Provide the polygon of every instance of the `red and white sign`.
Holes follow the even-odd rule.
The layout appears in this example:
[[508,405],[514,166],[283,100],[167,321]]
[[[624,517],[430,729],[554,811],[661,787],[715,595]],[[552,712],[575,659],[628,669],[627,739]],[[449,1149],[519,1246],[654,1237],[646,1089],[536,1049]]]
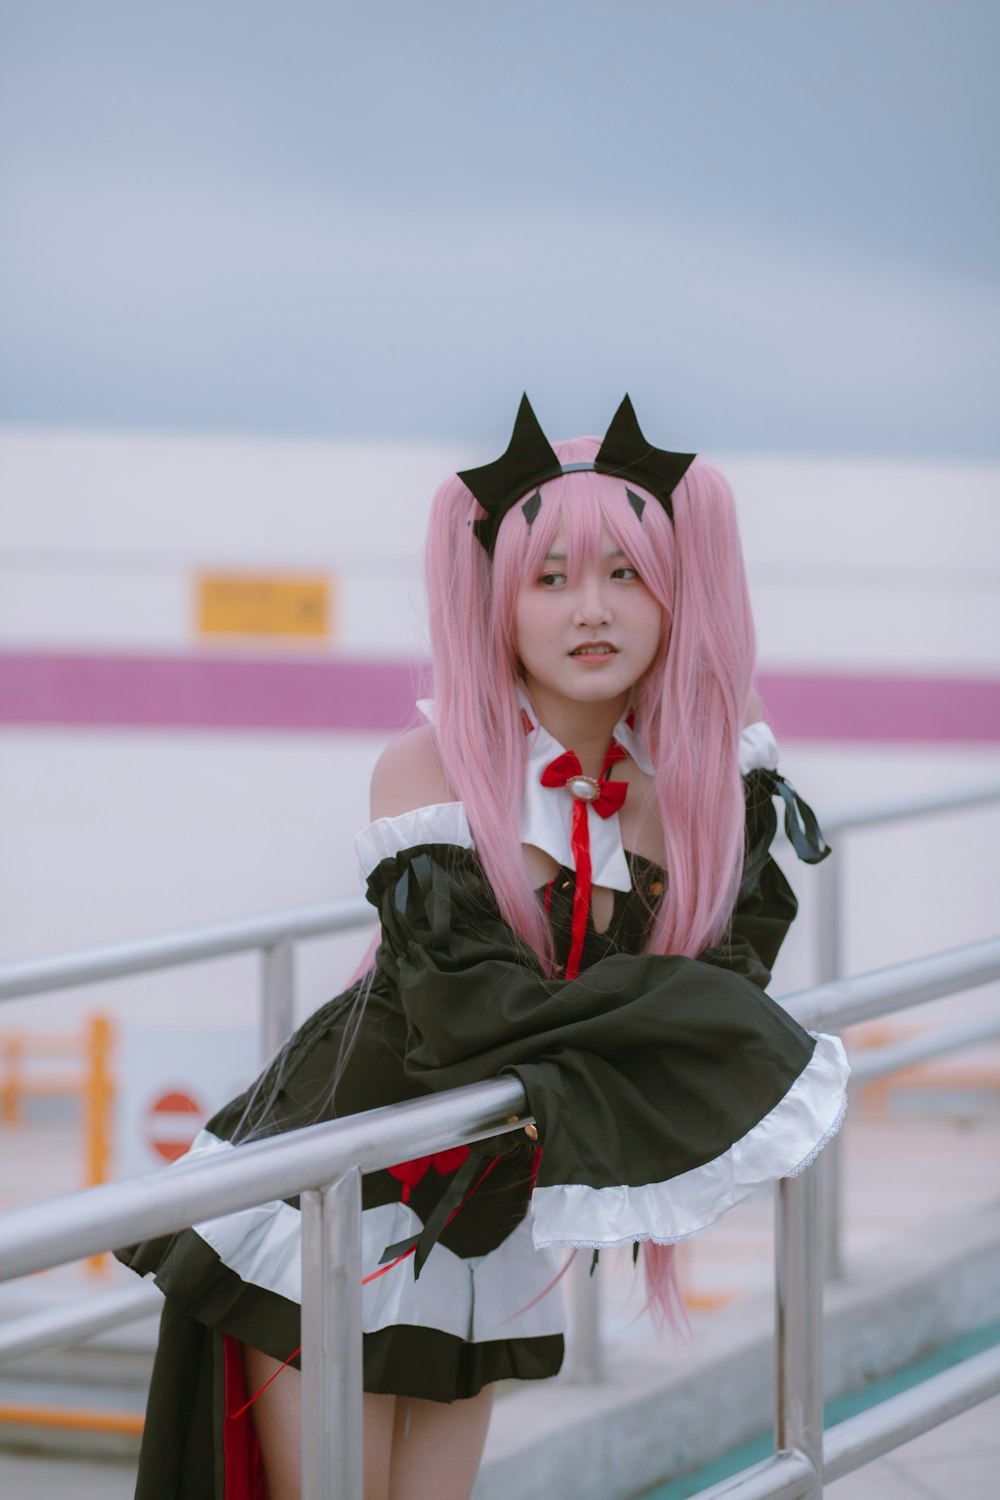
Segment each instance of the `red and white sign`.
[[162,1093],[152,1102],[147,1118],[147,1139],[154,1152],[168,1162],[174,1162],[187,1151],[208,1116],[207,1107],[190,1093],[179,1089]]
[[192,1028],[153,1026],[123,1021],[119,1035],[116,1121],[113,1145],[114,1175],[119,1178],[133,1176],[176,1161],[188,1150],[201,1128],[220,1106],[243,1090],[257,1072],[257,1036],[253,1027],[206,1027]]

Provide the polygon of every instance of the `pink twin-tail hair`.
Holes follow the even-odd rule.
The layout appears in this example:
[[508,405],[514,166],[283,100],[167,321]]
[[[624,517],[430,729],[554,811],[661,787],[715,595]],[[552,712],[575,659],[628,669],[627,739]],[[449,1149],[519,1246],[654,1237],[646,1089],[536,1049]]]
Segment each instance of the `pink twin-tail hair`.
[[[541,486],[542,507],[529,530],[519,505],[512,508],[499,530],[492,566],[471,528],[481,509],[457,476],[446,481],[434,499],[427,550],[427,578],[439,748],[447,778],[465,807],[478,851],[504,919],[551,973],[554,958],[551,937],[521,856],[519,814],[527,745],[514,686],[518,672],[514,618],[520,584],[537,576],[561,519],[564,523],[570,572],[599,555],[602,520],[662,607],[664,626],[660,652],[633,692],[635,723],[651,754],[669,878],[647,942],[647,951],[693,957],[725,934],[735,903],[743,860],[745,815],[738,752],[755,661],[755,636],[732,494],[724,477],[708,463],[696,459],[672,495],[673,524],[652,495],[638,519],[621,480],[587,471],[557,478]],[[649,1303],[657,1319],[679,1328],[686,1322],[672,1247],[645,1243],[642,1253]],[[586,438],[552,445],[563,464],[593,459],[599,440]]]
[[[732,495],[721,473],[697,459],[673,494],[674,524],[652,496],[638,519],[618,478],[588,472],[559,477],[541,486],[542,507],[529,530],[519,505],[512,508],[500,527],[492,565],[470,525],[483,512],[460,480],[452,476],[435,496],[427,549],[427,579],[439,749],[447,778],[466,809],[477,848],[503,917],[551,973],[551,936],[528,877],[521,850],[519,814],[527,747],[515,687],[519,669],[515,630],[515,602],[521,583],[536,576],[562,519],[571,572],[599,553],[602,520],[663,608],[664,629],[660,652],[632,693],[636,727],[649,749],[665,843],[668,883],[648,939],[648,951],[694,956],[723,936],[732,914],[742,866],[745,813],[737,753],[754,667],[755,638]],[[591,459],[597,450],[596,438],[553,444],[564,464]]]

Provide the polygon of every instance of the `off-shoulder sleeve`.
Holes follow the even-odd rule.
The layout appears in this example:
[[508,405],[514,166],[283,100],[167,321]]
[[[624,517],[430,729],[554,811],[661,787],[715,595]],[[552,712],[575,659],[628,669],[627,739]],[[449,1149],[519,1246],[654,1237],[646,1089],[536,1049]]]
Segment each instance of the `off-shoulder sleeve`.
[[611,954],[568,983],[550,980],[498,914],[487,882],[469,853],[440,845],[402,852],[378,866],[368,886],[382,916],[386,955],[406,1021],[405,1070],[427,1088],[444,1089],[513,1072],[523,1081],[544,1145],[532,1205],[534,1243],[606,1246],[650,1238],[664,1244],[697,1232],[763,1184],[801,1168],[836,1128],[842,1111],[846,1063],[837,1039],[810,1036],[778,1005],[740,974],[681,956]]
[[[756,764],[743,774],[746,805],[746,853],[741,884],[729,931],[720,943],[705,950],[700,956],[702,961],[740,973],[763,990],[770,981],[774,963],[798,908],[793,891],[770,851],[779,824],[774,800],[780,797],[785,809],[785,827],[794,851],[806,863],[818,863],[830,853],[814,813],[772,765]],[[761,761],[777,757],[772,738],[769,747],[762,738],[758,746]]]
[[406,849],[427,844],[448,844],[460,849],[472,849],[473,839],[464,805],[458,801],[423,806],[396,816],[377,819],[356,835],[354,842],[362,880],[366,881],[383,860],[394,857]]

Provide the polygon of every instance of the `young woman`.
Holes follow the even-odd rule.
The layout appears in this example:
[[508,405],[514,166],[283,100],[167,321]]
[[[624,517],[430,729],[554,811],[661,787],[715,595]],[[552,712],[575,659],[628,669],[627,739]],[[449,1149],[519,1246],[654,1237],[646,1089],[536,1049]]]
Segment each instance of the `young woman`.
[[[803,1167],[838,1127],[847,1066],[837,1039],[806,1034],[762,992],[796,902],[769,852],[780,795],[795,851],[812,863],[828,853],[811,813],[776,772],[776,750],[753,693],[754,638],[731,492],[709,464],[649,446],[626,397],[604,438],[549,445],[525,397],[503,458],[445,481],[434,502],[426,554],[436,703],[422,705],[425,722],[390,745],[374,770],[370,826],[357,837],[358,855],[383,927],[374,966],[353,988],[309,1018],[254,1087],[218,1114],[193,1148],[204,1153],[315,1121],[510,1072],[524,1082],[536,1127],[370,1174],[363,1185],[366,1500],[466,1500],[475,1479],[497,1379],[553,1376],[562,1358],[562,1300],[553,1286],[569,1247],[641,1246],[653,1307],[671,1310],[671,1248],[766,1183]],[[122,1253],[138,1272],[154,1271],[167,1296],[140,1471],[139,1500],[260,1495],[295,1500],[299,1484],[299,1320],[299,1205],[273,1202]]]

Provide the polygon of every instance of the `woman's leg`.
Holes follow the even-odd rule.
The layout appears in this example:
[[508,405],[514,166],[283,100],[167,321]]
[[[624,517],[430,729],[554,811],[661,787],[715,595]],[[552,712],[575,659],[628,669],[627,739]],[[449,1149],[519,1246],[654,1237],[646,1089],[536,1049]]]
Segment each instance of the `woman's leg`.
[[365,1500],[390,1500],[390,1470],[395,1417],[399,1402],[397,1397],[364,1393],[363,1404]]
[[491,1416],[493,1387],[488,1385],[475,1397],[446,1404],[425,1400],[396,1398],[389,1494],[390,1500],[468,1500],[477,1474]]
[[278,1361],[244,1343],[243,1358],[248,1392],[261,1391],[252,1404],[251,1410],[264,1468],[269,1500],[301,1500],[301,1432],[300,1375],[296,1369],[287,1365],[265,1390],[260,1389],[281,1368]]
[[[288,1365],[257,1398],[251,1408],[264,1468],[269,1500],[301,1500],[301,1378],[298,1370]],[[366,1395],[363,1400],[365,1500],[389,1500],[389,1480],[397,1397]],[[259,1390],[280,1368],[279,1362],[245,1344],[243,1350],[247,1383],[251,1391]]]

